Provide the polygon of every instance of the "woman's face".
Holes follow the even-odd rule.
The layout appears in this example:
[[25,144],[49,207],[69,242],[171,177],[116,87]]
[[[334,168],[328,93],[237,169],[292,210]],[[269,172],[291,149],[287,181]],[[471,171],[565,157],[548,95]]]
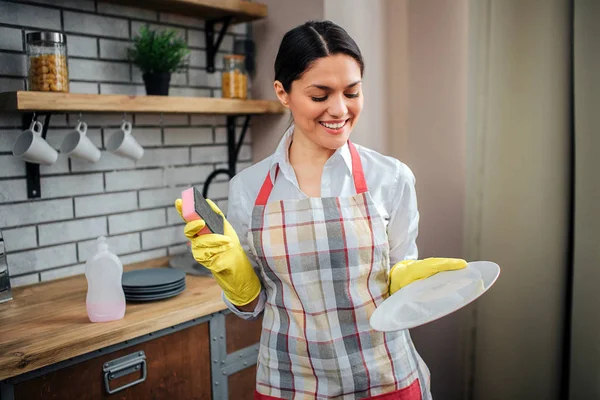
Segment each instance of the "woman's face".
[[290,109],[293,116],[295,128],[295,135],[299,133],[321,147],[331,150],[335,150],[341,147],[346,143],[351,132],[357,122],[363,107],[363,98],[361,88],[361,73],[359,64],[352,57],[340,54],[317,59],[301,78],[292,82],[290,93],[285,92],[280,82],[275,81],[275,90],[282,104]]

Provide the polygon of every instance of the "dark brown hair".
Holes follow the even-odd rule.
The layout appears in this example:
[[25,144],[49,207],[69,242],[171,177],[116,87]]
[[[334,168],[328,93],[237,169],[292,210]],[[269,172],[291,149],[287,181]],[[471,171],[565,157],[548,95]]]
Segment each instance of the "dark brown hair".
[[317,59],[338,54],[345,54],[355,59],[360,67],[362,77],[364,70],[364,61],[359,48],[355,42],[343,28],[330,21],[309,21],[287,32],[282,39],[275,62],[275,80],[280,81],[286,92],[290,92],[292,82],[300,78],[311,66]]

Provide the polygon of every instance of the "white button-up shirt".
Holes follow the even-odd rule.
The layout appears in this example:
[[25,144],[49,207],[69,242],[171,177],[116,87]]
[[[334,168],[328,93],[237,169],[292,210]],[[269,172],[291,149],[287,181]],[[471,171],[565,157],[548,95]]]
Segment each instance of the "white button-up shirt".
[[[415,189],[415,178],[409,167],[395,159],[355,144],[361,159],[369,192],[386,224],[390,249],[390,266],[405,259],[417,259],[418,253],[416,242],[419,218]],[[240,242],[259,277],[261,276],[258,264],[248,245],[247,235],[254,205],[262,184],[269,173],[274,184],[269,201],[304,199],[308,197],[300,188],[293,168],[289,161],[289,148],[291,143],[293,130],[293,126],[285,132],[276,150],[272,155],[237,174],[230,182],[227,219],[238,234]],[[321,178],[321,197],[349,197],[356,194],[352,172],[352,161],[347,143],[335,152],[325,164]],[[233,312],[243,318],[248,319],[256,317],[263,311],[266,298],[264,288],[260,295],[258,304],[253,312],[241,312],[223,296],[223,300]],[[280,170],[276,180],[275,175],[277,164]]]

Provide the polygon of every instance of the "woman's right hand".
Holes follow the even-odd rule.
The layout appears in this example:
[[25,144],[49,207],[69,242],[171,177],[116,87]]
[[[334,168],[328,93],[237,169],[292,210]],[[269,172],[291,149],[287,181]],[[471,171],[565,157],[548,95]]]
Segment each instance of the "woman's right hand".
[[[185,236],[190,240],[193,256],[196,261],[210,270],[221,287],[228,300],[236,306],[243,306],[249,304],[258,297],[261,289],[260,281],[240,244],[238,236],[221,211],[211,200],[207,200],[213,210],[224,219],[224,234],[200,233],[206,226],[204,220],[187,221],[184,230]],[[176,208],[182,218],[182,200],[178,198],[175,202]]]

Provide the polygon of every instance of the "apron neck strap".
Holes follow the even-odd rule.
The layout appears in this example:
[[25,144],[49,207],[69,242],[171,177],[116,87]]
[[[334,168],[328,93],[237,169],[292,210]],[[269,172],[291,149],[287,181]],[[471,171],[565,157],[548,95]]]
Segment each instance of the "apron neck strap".
[[[352,170],[354,183],[357,194],[367,193],[368,189],[361,160],[356,148],[352,142],[348,140],[348,146],[351,154]],[[274,185],[269,170],[257,197],[255,203],[256,206],[262,206],[266,205]],[[276,180],[279,170],[279,165],[277,165],[275,173],[275,178]]]
[[348,146],[350,151],[352,163],[352,170],[355,187],[357,194],[367,193],[368,189],[361,160],[355,145],[348,139]]
[[[267,204],[269,197],[274,185],[271,179],[270,172],[269,170],[257,197],[255,202],[255,206],[264,206]],[[275,178],[276,180],[279,170],[279,166],[277,163],[275,174]]]

